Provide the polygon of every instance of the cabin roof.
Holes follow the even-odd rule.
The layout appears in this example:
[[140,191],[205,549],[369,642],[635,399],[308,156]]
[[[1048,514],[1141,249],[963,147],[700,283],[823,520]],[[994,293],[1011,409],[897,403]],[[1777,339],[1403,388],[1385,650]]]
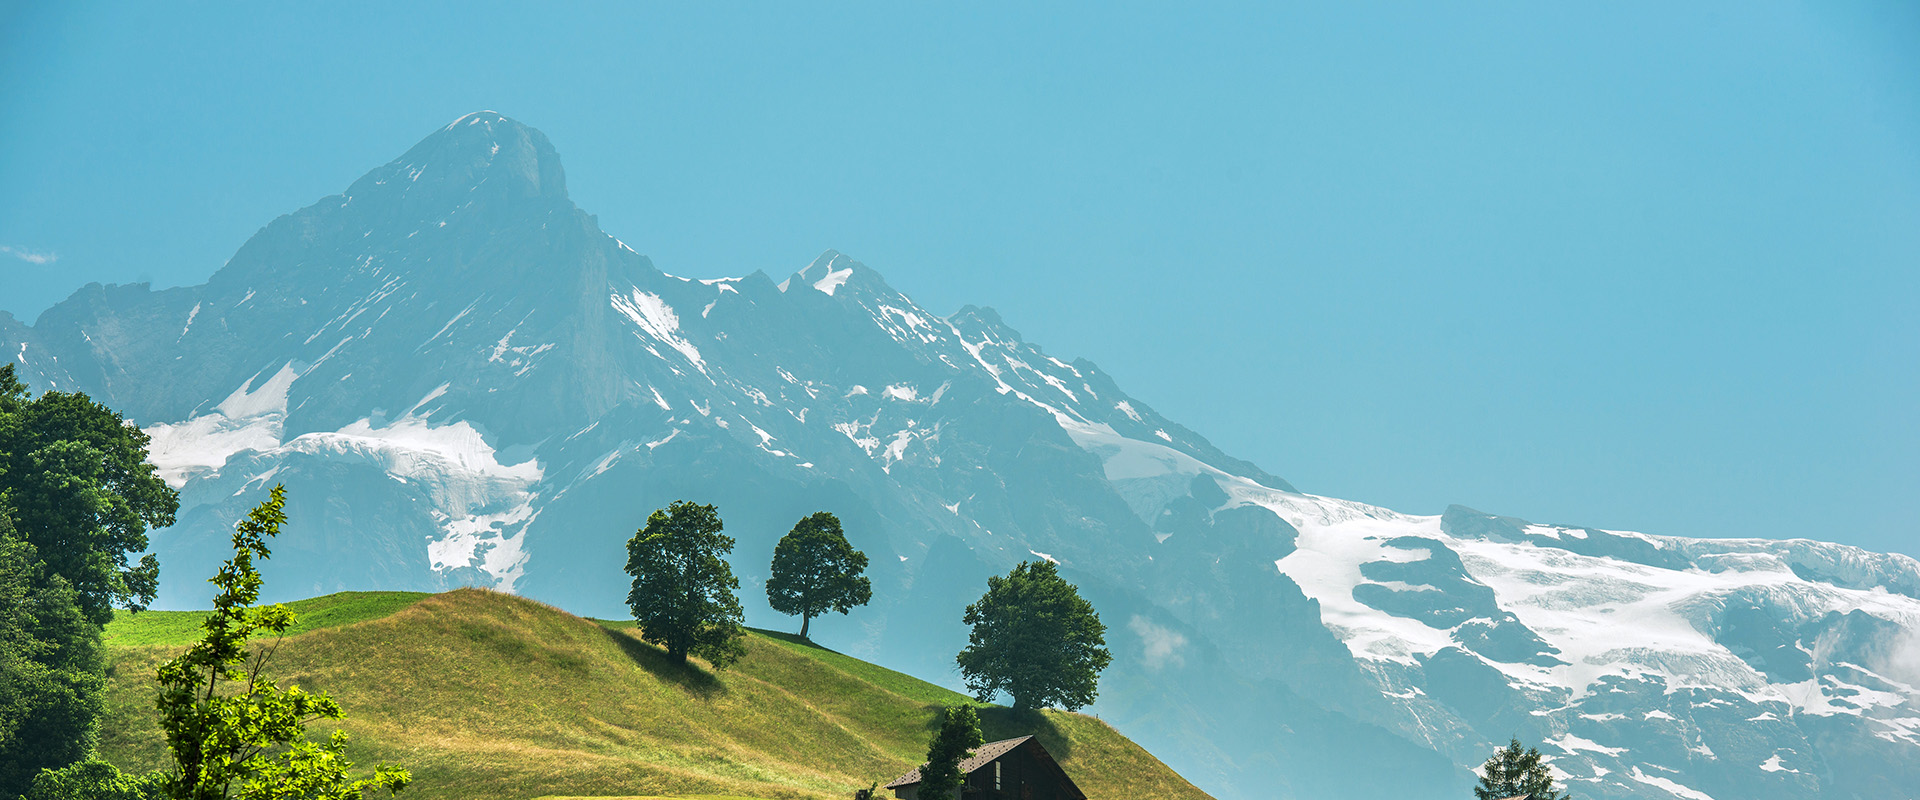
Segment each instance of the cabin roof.
[[[973,756],[959,763],[959,772],[964,775],[970,774],[990,763],[1033,738],[1029,735],[985,744],[975,749]],[[883,787],[889,789],[894,789],[919,783],[922,779],[920,767],[917,767]]]

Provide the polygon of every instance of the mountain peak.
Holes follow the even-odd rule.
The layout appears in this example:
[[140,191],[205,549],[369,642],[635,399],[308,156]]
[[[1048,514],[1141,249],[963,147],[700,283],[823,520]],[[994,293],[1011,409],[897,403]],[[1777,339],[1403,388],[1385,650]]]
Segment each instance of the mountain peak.
[[495,111],[489,110],[480,110],[462,116],[447,125],[444,130],[453,130],[464,125],[473,125],[477,124],[490,126],[496,123],[504,123],[514,125],[521,124]]
[[494,111],[479,111],[462,116],[432,133],[397,159],[365,175],[348,190],[348,197],[395,192],[466,201],[463,195],[486,188],[487,193],[518,198],[566,199],[565,173],[556,150],[542,132]]
[[809,287],[833,297],[841,287],[851,283],[864,292],[895,293],[876,271],[836,250],[828,249],[808,265],[780,284],[782,292],[794,287]]

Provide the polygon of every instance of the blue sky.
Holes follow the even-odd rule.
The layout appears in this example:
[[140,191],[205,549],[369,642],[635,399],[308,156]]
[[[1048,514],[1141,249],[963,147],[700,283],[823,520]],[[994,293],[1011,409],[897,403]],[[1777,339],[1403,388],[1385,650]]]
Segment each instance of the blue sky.
[[1055,355],[1096,360],[1136,396],[1306,490],[1435,514],[1451,502],[1533,519],[1682,535],[1813,537],[1920,555],[1920,4],[1905,3],[1515,3],[1243,5],[617,4],[0,4],[0,308],[28,320],[87,281],[200,284],[265,222],[335,192],[460,114],[492,108],[545,131],[563,155],[575,201],[666,271],[700,277],[795,270],[829,247],[861,259],[932,310],[987,304]]

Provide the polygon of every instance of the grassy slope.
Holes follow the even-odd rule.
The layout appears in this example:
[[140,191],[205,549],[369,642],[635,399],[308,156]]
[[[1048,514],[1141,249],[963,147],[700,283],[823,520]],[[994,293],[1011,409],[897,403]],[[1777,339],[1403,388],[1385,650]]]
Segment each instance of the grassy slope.
[[[363,766],[385,760],[411,768],[417,782],[405,794],[417,798],[654,795],[720,795],[762,798],[844,798],[875,779],[883,783],[913,767],[923,755],[939,706],[967,699],[944,689],[777,633],[756,632],[748,638],[748,658],[725,672],[682,668],[617,624],[587,621],[528,600],[477,590],[462,590],[428,597],[336,600],[333,627],[318,627],[283,641],[271,671],[285,683],[331,692],[349,712],[343,727],[355,736],[350,752]],[[1053,711],[1020,721],[997,706],[982,713],[988,740],[1035,733],[1093,798],[1205,798],[1204,794],[1096,718]],[[165,754],[151,706],[153,670],[195,635],[188,628],[156,617],[141,637],[125,629],[112,642],[113,670],[103,754],[124,768],[160,768]],[[158,632],[173,623],[171,638]]]
[[[297,614],[295,624],[286,634],[293,635],[320,628],[333,627],[385,617],[431,595],[419,592],[378,591],[374,592],[343,592],[285,604]],[[183,646],[198,639],[201,634],[200,624],[213,612],[209,611],[146,611],[137,613],[116,612],[115,619],[104,628],[104,640],[110,646],[170,645]]]

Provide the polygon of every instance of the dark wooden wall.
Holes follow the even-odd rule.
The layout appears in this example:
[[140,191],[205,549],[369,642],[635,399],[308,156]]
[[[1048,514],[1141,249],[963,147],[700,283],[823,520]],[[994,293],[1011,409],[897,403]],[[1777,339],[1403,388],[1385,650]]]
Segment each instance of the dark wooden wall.
[[962,800],[1073,800],[1077,795],[1061,783],[1056,769],[1041,762],[1031,751],[1030,746],[1022,746],[1003,755],[994,762],[1000,765],[1000,788],[996,790],[993,762],[969,775],[962,793]]

